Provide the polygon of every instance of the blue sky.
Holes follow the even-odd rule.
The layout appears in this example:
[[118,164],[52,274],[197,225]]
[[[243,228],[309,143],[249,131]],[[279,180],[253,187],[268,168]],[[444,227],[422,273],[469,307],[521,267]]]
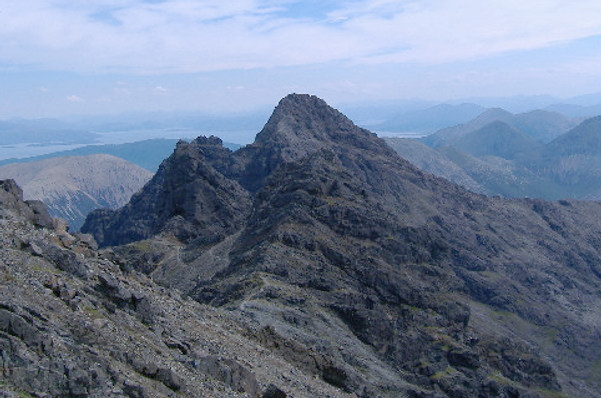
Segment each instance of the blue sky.
[[496,2],[476,0],[264,0],[102,0],[25,0],[0,3],[0,117],[47,117],[73,114],[112,113],[133,110],[194,110],[214,112],[238,112],[274,104],[290,91],[318,94],[332,104],[387,99],[423,98],[443,101],[465,97],[549,94],[562,98],[601,91],[601,1],[595,0],[505,0]]

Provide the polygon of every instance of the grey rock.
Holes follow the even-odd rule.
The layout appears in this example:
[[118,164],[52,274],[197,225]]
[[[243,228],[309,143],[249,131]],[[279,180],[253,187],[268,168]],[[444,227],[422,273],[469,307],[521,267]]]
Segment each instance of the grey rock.
[[84,277],[87,275],[88,271],[87,267],[81,256],[74,252],[58,246],[54,244],[43,241],[33,242],[32,251],[37,254],[38,252],[43,257],[55,265],[59,269],[77,276],[80,277]]
[[38,200],[29,200],[25,202],[32,211],[32,222],[36,225],[41,227],[50,228],[54,228],[54,219],[50,215],[46,206],[44,203]]
[[[202,227],[190,210],[173,215],[162,226],[141,235],[148,240],[115,249],[123,259],[167,286],[176,286],[198,301],[230,310],[242,320],[257,324],[258,330],[254,335],[260,343],[337,388],[366,396],[392,396],[414,392],[419,396],[461,396],[483,394],[493,373],[515,384],[522,395],[537,394],[536,388],[569,389],[568,379],[584,377],[573,371],[588,361],[576,347],[595,346],[597,331],[569,310],[558,310],[560,301],[576,304],[570,293],[546,290],[544,280],[560,278],[573,286],[586,286],[588,308],[596,308],[599,279],[591,279],[589,268],[582,263],[583,254],[593,265],[601,255],[593,243],[601,233],[601,221],[588,215],[600,213],[598,204],[570,202],[570,206],[545,202],[496,200],[477,195],[414,168],[374,135],[358,127],[316,97],[292,94],[281,101],[253,144],[234,152],[225,151],[214,138],[200,138],[188,144],[181,142],[153,181],[153,189],[144,191],[124,209],[111,215],[91,216],[87,224],[102,245],[125,243],[136,238],[134,233],[121,240],[122,224],[141,229],[156,212],[145,203],[170,203],[172,207],[214,206],[215,199],[187,191],[188,182],[197,179],[197,188],[211,180],[219,193],[218,200],[228,204],[226,189],[252,203],[223,219],[237,221],[215,231],[216,223],[191,235],[173,233],[190,222]],[[579,324],[578,342],[566,350],[554,344],[546,346],[539,337],[541,328],[558,325],[560,317]],[[510,322],[529,324],[516,336],[543,351],[524,349],[527,366],[513,360],[503,339],[515,331]],[[151,249],[139,250],[143,246],[160,246],[168,234],[176,235],[182,245],[153,257]],[[491,329],[495,311],[510,314]],[[194,195],[200,204],[188,203]]]
[[23,190],[18,186],[14,180],[9,179],[7,180],[0,180],[0,204],[6,209],[10,209],[25,217],[28,221],[33,222],[36,226],[54,229],[54,221],[48,212],[47,208],[44,203],[36,200],[23,201]]
[[35,346],[40,345],[41,337],[37,329],[29,322],[19,315],[6,309],[0,309],[0,330],[11,335],[23,340],[26,344]]
[[[8,199],[1,204],[0,253],[0,367],[2,371],[1,394],[6,397],[42,396],[47,397],[118,397],[167,398],[176,395],[184,397],[239,397],[258,396],[262,385],[277,383],[300,397],[326,396],[339,397],[346,396],[324,382],[295,371],[283,358],[267,352],[248,336],[251,332],[242,324],[234,323],[226,312],[203,306],[155,284],[144,275],[132,270],[122,271],[119,265],[101,257],[85,243],[54,230],[36,226],[27,212],[28,206],[13,189]],[[64,266],[74,258],[86,269],[85,275]],[[200,357],[204,371],[193,367]]]
[[262,396],[262,398],[286,398],[287,394],[276,386],[272,384],[270,384],[264,392]]
[[258,396],[259,390],[259,386],[253,374],[243,366],[231,359],[212,356],[198,358],[194,360],[194,367],[200,371],[227,385],[236,391],[247,393],[252,397]]

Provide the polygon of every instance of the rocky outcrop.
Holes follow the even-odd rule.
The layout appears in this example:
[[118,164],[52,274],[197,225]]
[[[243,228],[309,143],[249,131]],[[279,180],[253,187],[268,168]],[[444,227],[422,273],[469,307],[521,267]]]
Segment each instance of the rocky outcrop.
[[316,97],[292,94],[282,100],[254,143],[235,152],[226,151],[215,138],[200,138],[188,144],[182,142],[150,183],[124,208],[114,212],[91,214],[84,227],[104,246],[127,244],[107,251],[115,261],[147,273],[166,286],[174,287],[198,301],[225,311],[248,329],[250,339],[338,389],[365,397],[545,396],[558,395],[600,397],[593,366],[600,354],[601,273],[597,269],[601,261],[601,205],[597,203],[493,199],[478,195],[412,167],[376,136],[360,128]]
[[23,191],[14,180],[2,180],[0,183],[0,205],[4,208],[10,208],[26,220],[41,227],[54,228],[55,222],[49,214],[46,207],[42,202],[35,200],[24,201],[23,196]]
[[[182,141],[178,143],[172,156],[163,162],[156,174],[140,193],[136,194],[125,207],[116,211],[104,209],[93,212],[82,228],[84,232],[92,233],[101,245],[115,245],[145,239],[161,233],[185,242],[196,240],[206,240],[210,243],[221,240],[241,227],[244,219],[250,210],[249,193],[236,181],[229,179],[226,175],[236,166],[229,158],[231,151],[223,147],[220,138],[199,138],[189,143]],[[116,232],[108,234],[104,231]]]

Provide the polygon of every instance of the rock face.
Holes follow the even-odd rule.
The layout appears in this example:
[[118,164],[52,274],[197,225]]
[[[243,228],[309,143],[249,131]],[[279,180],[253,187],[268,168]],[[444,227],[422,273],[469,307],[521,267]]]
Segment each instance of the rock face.
[[49,228],[54,228],[55,222],[49,214],[45,205],[43,202],[32,200],[24,201],[23,196],[23,191],[14,180],[0,180],[0,205],[4,207],[9,208],[16,212],[21,217],[37,226]]
[[[183,241],[198,239],[218,240],[240,228],[245,216],[250,210],[249,193],[236,181],[227,178],[213,166],[227,168],[231,166],[227,162],[231,151],[223,147],[220,138],[199,138],[190,143],[181,141],[177,144],[174,154],[162,164],[156,174],[140,193],[136,194],[126,206],[118,211],[105,209],[94,212],[91,217],[94,221],[87,222],[81,230],[93,233],[97,240],[104,245],[114,245],[148,238],[162,232],[169,233]],[[114,232],[105,235],[105,230]]]
[[98,208],[117,208],[126,204],[134,193],[140,189],[151,177],[152,173],[120,158],[102,154],[86,156],[72,156],[48,159],[27,163],[11,164],[0,167],[0,178],[7,178],[14,179],[24,191],[25,198],[44,201],[53,217],[65,218],[73,232],[79,230],[87,214],[91,211]]
[[148,274],[164,285],[176,288],[198,301],[226,311],[248,329],[259,344],[285,358],[304,374],[312,374],[342,391],[365,397],[450,397],[467,396],[490,397],[601,396],[597,361],[601,354],[601,204],[572,201],[505,200],[482,197],[412,167],[376,136],[360,128],[316,97],[292,94],[282,100],[254,143],[233,153],[221,147],[216,138],[200,138],[188,144],[181,142],[153,179],[126,207],[116,211],[101,211],[90,214],[82,230],[92,233],[102,246],[122,245],[111,250],[115,261]]
[[23,202],[20,190],[13,181],[0,181],[0,370],[0,396],[10,398],[39,396],[50,397],[112,397],[116,398],[183,397],[287,397],[351,397],[329,384],[295,368],[284,358],[264,348],[253,330],[232,319],[228,312],[202,305],[157,285],[141,273],[123,270],[108,258],[112,253],[96,251],[89,236],[68,234],[67,230],[46,225],[49,219],[42,203]]

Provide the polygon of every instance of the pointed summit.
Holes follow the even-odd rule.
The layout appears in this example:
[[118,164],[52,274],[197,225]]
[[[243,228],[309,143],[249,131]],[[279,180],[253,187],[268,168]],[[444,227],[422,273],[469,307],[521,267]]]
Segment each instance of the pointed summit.
[[375,134],[357,126],[343,114],[330,106],[323,100],[313,95],[301,94],[290,94],[281,100],[263,129],[256,136],[255,144],[269,150],[280,153],[282,161],[295,161],[307,155],[322,149],[334,150],[338,148],[350,149],[350,147],[367,149],[371,151],[392,153],[384,143],[377,139]]
[[256,137],[256,142],[277,141],[283,142],[288,141],[292,142],[300,140],[313,139],[324,141],[331,139],[334,130],[355,131],[359,129],[345,116],[318,97],[304,94],[290,94],[281,100],[264,128]]

